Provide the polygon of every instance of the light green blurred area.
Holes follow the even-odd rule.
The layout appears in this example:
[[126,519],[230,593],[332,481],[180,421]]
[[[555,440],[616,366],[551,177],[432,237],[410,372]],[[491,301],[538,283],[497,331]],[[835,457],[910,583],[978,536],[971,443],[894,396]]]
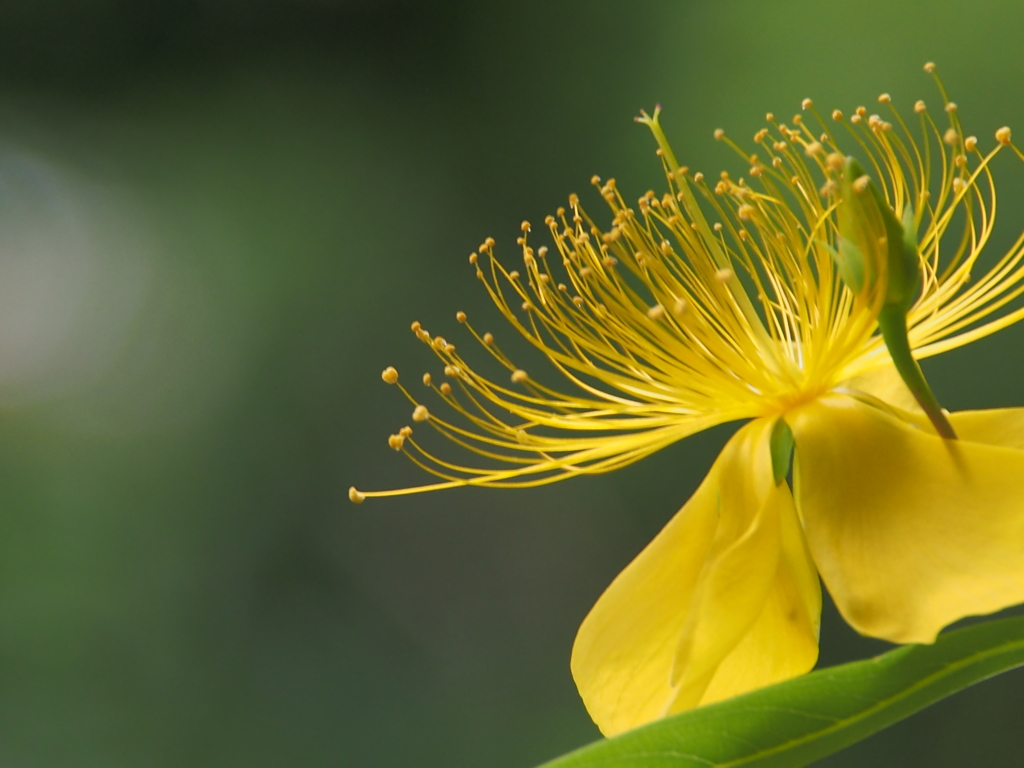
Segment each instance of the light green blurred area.
[[[408,421],[410,406],[378,377],[391,364],[411,383],[437,365],[407,329],[413,319],[463,345],[456,309],[507,339],[465,258],[489,234],[510,260],[521,219],[539,222],[575,190],[598,212],[590,175],[615,176],[628,198],[660,183],[654,144],[631,116],[657,102],[680,161],[709,173],[745,169],[711,134],[719,126],[746,145],[768,109],[788,119],[806,95],[823,111],[868,106],[885,90],[905,112],[921,97],[937,112],[941,102],[921,64],[935,59],[965,124],[986,146],[1003,123],[1024,129],[1024,61],[1016,54],[1024,7],[1015,2],[713,2],[448,4],[435,7],[382,3],[74,5],[52,1],[0,10],[0,418],[0,766],[443,766],[528,767],[598,737],[573,688],[567,661],[576,626],[604,587],[694,490],[730,430],[700,435],[619,473],[522,492],[462,491],[349,505],[347,487],[395,487],[425,479],[386,446],[386,436]],[[1012,674],[965,693],[823,764],[830,766],[1020,765],[1022,677]],[[1020,380],[1024,331],[1013,329],[926,364],[936,392],[950,408],[1024,404]],[[1024,165],[1000,158],[999,247],[1024,230]],[[855,636],[828,607],[821,636],[823,664],[869,655],[883,646]]]

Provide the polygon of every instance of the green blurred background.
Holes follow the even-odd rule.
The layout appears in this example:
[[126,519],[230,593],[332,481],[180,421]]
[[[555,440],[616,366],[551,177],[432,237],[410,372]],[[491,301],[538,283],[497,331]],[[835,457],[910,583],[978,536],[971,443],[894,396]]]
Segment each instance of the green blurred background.
[[[887,90],[904,109],[918,98],[940,103],[921,64],[936,59],[968,129],[988,143],[999,125],[1024,126],[1023,4],[1009,0],[825,3],[808,1],[417,3],[382,0],[11,1],[0,4],[0,765],[22,767],[301,766],[526,768],[598,737],[574,690],[567,663],[576,626],[600,592],[692,492],[730,431],[702,434],[622,472],[521,492],[468,490],[349,505],[347,487],[396,487],[423,479],[385,444],[410,409],[378,376],[391,363],[412,379],[435,363],[407,329],[412,319],[457,341],[457,308],[502,333],[465,257],[488,234],[511,259],[521,219],[539,221],[576,190],[598,211],[590,175],[615,176],[630,198],[659,183],[651,137],[630,118],[658,101],[681,161],[706,171],[743,169],[710,135],[716,126],[747,138],[769,109],[788,117],[808,95],[823,109],[851,109]],[[1017,766],[1024,760],[1024,675],[1011,674],[982,685],[824,762],[825,766]],[[1022,327],[926,364],[942,402],[952,408],[1022,404]],[[883,645],[857,636],[826,606],[821,663],[830,664],[879,652]],[[1024,167],[1001,161],[1000,244],[1024,228]]]

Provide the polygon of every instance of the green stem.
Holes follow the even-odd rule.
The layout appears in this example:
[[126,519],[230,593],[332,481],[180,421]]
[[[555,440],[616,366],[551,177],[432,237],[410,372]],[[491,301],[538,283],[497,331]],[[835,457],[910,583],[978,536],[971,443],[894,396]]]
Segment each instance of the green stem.
[[882,336],[897,371],[941,437],[948,439],[956,439],[955,431],[931,390],[917,361],[912,354],[909,342],[905,310],[895,305],[886,305],[881,310],[878,321]]

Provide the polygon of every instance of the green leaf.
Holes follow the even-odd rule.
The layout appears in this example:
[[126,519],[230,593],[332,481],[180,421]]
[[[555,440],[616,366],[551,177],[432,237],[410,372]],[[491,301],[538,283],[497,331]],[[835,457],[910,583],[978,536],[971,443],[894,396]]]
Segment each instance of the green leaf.
[[996,674],[1024,664],[1024,616],[993,621],[940,635],[935,644],[904,646],[872,659],[828,668],[763,689],[661,720],[608,740],[596,742],[546,764],[540,768],[722,768],[729,766],[784,768],[803,766],[856,742],[953,693]]
[[783,418],[779,417],[773,426],[770,441],[770,452],[773,469],[773,474],[776,485],[781,484],[789,472],[793,450],[795,443],[793,433]]

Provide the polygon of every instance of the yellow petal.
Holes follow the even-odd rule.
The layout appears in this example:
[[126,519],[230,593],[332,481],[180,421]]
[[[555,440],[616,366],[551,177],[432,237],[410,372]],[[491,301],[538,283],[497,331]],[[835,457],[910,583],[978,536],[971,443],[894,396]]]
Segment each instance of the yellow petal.
[[787,488],[784,484],[786,504],[780,515],[781,553],[775,578],[760,615],[733,651],[722,661],[699,702],[703,705],[790,678],[809,671],[817,661],[821,603],[820,582]]
[[893,364],[888,364],[867,374],[860,375],[847,380],[841,385],[845,389],[850,390],[851,394],[862,393],[878,399],[889,405],[907,412],[924,414],[919,405]]
[[1024,408],[1008,408],[971,411],[964,411],[950,414],[950,421],[960,439],[970,441],[1024,450]]
[[[932,642],[940,629],[961,617],[992,612],[1024,600],[1024,450],[972,442],[970,438],[999,436],[995,417],[968,415],[953,418],[964,439],[948,442],[850,397],[832,393],[788,415],[796,440],[797,498],[809,546],[820,573],[845,619],[861,633],[897,642]],[[1011,420],[1020,425],[1024,419],[1016,410]]]
[[719,699],[808,670],[815,660],[806,653],[808,643],[816,649],[815,575],[807,557],[787,486],[774,486],[768,443],[772,421],[760,420],[743,427],[730,441],[695,494],[650,544],[611,584],[582,623],[573,650],[571,669],[588,710],[605,735],[612,735],[699,703],[714,685],[713,695]]

